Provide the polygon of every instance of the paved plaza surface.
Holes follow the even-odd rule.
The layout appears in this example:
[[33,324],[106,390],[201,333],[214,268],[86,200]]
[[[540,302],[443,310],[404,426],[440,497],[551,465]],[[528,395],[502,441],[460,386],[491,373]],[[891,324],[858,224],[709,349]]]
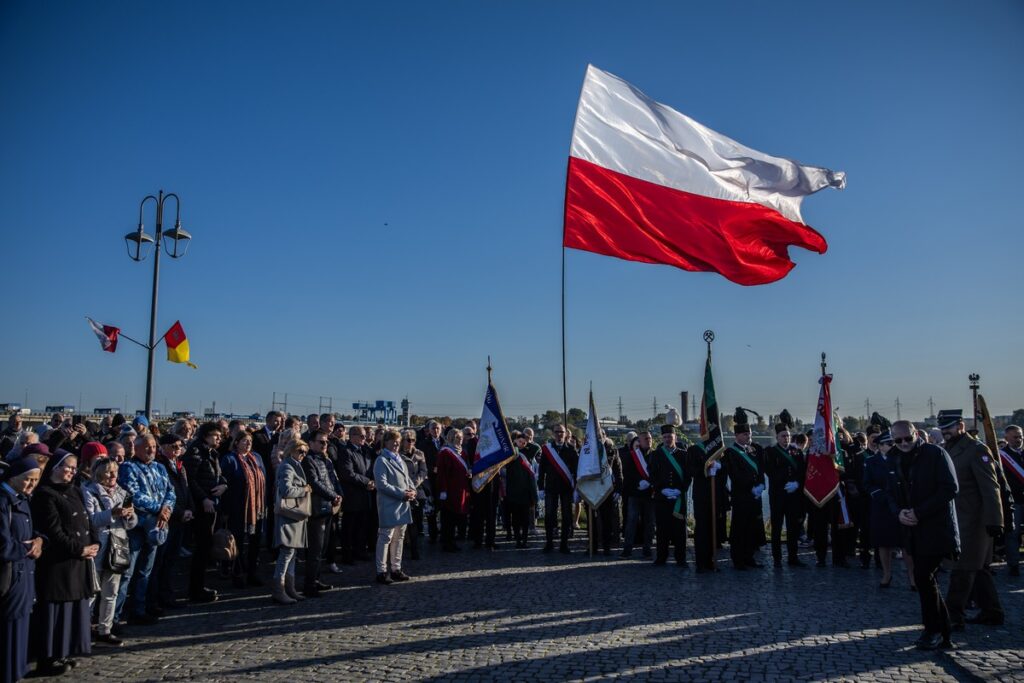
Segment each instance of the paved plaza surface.
[[917,652],[910,646],[920,632],[918,596],[909,590],[906,573],[898,573],[887,591],[877,588],[880,570],[793,568],[734,571],[720,555],[721,573],[700,575],[672,564],[656,568],[645,560],[585,556],[583,538],[576,537],[573,555],[542,554],[536,537],[530,550],[517,550],[503,541],[495,553],[469,549],[449,555],[426,543],[423,559],[405,564],[414,581],[387,587],[374,584],[372,563],[362,563],[325,577],[339,586],[320,598],[285,607],[273,605],[264,590],[233,590],[225,580],[210,579],[223,595],[218,603],[172,611],[157,626],[125,628],[128,645],[120,649],[96,648],[93,657],[83,659],[70,677],[79,680],[142,681],[282,681],[601,680],[615,678],[673,681],[863,680],[868,681],[1024,681],[1024,580],[1008,577],[1004,566],[998,565],[997,583],[1008,615],[1005,627],[968,626],[966,632],[955,634],[956,650],[942,653]]

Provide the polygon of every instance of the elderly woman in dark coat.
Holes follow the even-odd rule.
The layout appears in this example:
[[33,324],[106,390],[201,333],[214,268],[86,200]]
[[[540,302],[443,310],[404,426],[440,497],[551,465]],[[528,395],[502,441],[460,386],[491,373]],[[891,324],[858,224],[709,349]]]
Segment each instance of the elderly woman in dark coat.
[[37,669],[40,675],[57,675],[75,665],[72,655],[91,653],[89,600],[94,593],[91,573],[94,569],[93,560],[100,547],[92,530],[80,488],[73,483],[77,469],[77,459],[72,453],[50,459],[42,475],[42,482],[32,498],[30,506],[35,527],[46,540],[42,554],[36,565],[36,594],[39,602],[34,609],[31,624],[33,648],[37,658]]
[[35,597],[34,573],[36,560],[42,551],[43,539],[35,535],[28,498],[40,480],[40,469],[36,460],[30,456],[14,461],[4,473],[4,480],[0,485],[0,560],[10,565],[9,585],[0,587],[0,636],[4,656],[0,665],[0,677],[4,683],[10,683],[24,678],[27,668],[30,617]]

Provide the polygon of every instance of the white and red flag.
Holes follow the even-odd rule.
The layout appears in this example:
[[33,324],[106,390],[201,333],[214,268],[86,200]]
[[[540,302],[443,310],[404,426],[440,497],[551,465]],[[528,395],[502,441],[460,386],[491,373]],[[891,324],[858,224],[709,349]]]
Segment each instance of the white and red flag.
[[87,320],[92,330],[98,338],[104,351],[115,353],[120,332],[119,328],[98,323],[92,319],[87,317]]
[[823,236],[803,223],[799,207],[804,197],[827,187],[844,188],[845,174],[772,156],[745,146],[648,97],[626,81],[594,67],[588,66],[575,120],[567,178],[563,246],[634,261],[670,265],[689,271],[714,271],[741,285],[760,285],[782,279],[794,266],[787,249],[794,245],[823,254],[828,247]]
[[804,492],[815,505],[820,508],[839,492],[840,477],[836,463],[837,447],[832,410],[830,387],[832,375],[823,374],[819,381],[821,385],[813,430],[808,453],[804,486]]

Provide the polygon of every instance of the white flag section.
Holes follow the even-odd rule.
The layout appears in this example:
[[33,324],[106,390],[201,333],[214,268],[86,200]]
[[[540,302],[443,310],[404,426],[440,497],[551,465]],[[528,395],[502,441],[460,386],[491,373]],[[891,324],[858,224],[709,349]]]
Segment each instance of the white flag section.
[[516,457],[516,452],[493,385],[489,383],[479,426],[479,440],[476,453],[477,459],[472,468],[472,486],[474,491],[478,492],[508,463]]
[[614,482],[606,451],[603,442],[603,436],[599,430],[597,413],[591,392],[590,398],[589,413],[584,442],[580,454],[577,471],[577,489],[584,500],[593,507],[600,506],[612,491]]

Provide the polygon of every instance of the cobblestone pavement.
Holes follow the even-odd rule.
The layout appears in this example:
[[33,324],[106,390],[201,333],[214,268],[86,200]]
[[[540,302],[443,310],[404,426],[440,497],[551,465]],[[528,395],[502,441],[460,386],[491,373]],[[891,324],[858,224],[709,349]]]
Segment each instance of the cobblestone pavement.
[[452,556],[427,545],[422,561],[405,563],[414,581],[389,587],[375,585],[370,562],[348,567],[342,576],[327,576],[339,586],[318,599],[283,607],[275,606],[261,590],[233,590],[217,578],[210,583],[223,591],[220,602],[173,611],[156,626],[126,628],[127,646],[116,650],[96,648],[92,657],[82,659],[71,677],[78,680],[149,681],[279,680],[283,681],[598,680],[621,677],[648,680],[725,681],[831,680],[912,681],[1024,680],[1024,580],[1009,578],[1000,565],[996,581],[1009,616],[1005,628],[973,626],[955,636],[958,649],[947,653],[923,653],[910,648],[919,633],[917,595],[909,590],[905,573],[897,575],[888,591],[878,589],[879,570],[792,568],[734,572],[721,555],[721,573],[700,575],[671,565],[656,568],[643,559],[588,558],[578,537],[572,556],[541,554],[537,540],[529,550],[517,550],[502,542],[494,553],[469,549]]

